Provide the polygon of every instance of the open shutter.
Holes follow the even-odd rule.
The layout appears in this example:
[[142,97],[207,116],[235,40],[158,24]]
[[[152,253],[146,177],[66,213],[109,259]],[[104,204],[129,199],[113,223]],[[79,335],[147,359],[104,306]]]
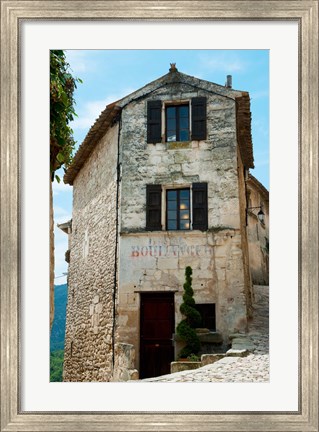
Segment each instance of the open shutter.
[[161,185],[147,185],[146,190],[146,230],[153,231],[160,230],[162,229],[161,220],[161,212],[162,190]]
[[193,183],[192,187],[193,207],[193,230],[197,230],[206,231],[208,228],[208,216],[207,193],[207,183]]
[[162,103],[158,99],[154,101],[148,101],[147,106],[147,143],[156,143],[161,142],[161,121]]
[[207,101],[206,97],[197,97],[192,99],[192,140],[206,140],[206,111]]

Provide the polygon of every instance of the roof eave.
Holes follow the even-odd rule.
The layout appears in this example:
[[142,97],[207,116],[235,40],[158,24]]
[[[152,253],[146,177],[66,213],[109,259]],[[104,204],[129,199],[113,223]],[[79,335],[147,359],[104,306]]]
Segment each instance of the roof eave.
[[252,141],[251,128],[250,96],[248,92],[242,92],[242,96],[236,97],[236,107],[237,129],[237,139],[243,164],[247,168],[254,168],[253,145]]
[[84,140],[75,155],[71,164],[66,171],[63,179],[64,183],[68,184],[73,185],[74,180],[84,164],[92,152],[98,142],[103,136],[109,128],[117,122],[122,108],[115,104],[118,102],[114,102],[106,107],[106,108],[101,114],[90,129]]

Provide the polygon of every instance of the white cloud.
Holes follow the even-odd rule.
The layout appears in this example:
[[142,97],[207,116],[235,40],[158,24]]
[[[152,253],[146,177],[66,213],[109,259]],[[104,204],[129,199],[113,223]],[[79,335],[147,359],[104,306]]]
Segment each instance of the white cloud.
[[54,221],[55,225],[63,223],[68,221],[72,218],[71,217],[70,213],[63,208],[55,205],[54,208]]
[[62,178],[60,177],[63,176],[63,172],[62,174],[58,173],[59,176],[61,180],[59,184],[55,179],[52,186],[53,194],[55,196],[65,192],[73,194],[72,193],[72,187],[69,185],[64,183]]
[[67,62],[71,65],[70,66],[75,75],[85,72],[94,68],[94,62],[92,62],[92,58],[87,58],[89,57],[89,53],[82,50],[65,50]]
[[264,158],[262,159],[255,159],[254,164],[255,164],[255,168],[258,168],[264,166],[269,166],[269,158]]
[[75,119],[70,125],[73,130],[80,129],[87,129],[91,127],[96,119],[99,117],[100,113],[104,110],[107,105],[117,99],[107,98],[103,100],[91,101],[86,102],[82,108],[78,111],[78,115]]
[[247,66],[244,61],[234,56],[224,55],[226,54],[220,54],[213,57],[201,56],[201,62],[202,66],[213,71],[223,71],[227,73],[231,73],[245,70]]
[[257,120],[253,118],[252,125],[253,132],[256,140],[257,139],[263,138],[268,140],[269,136],[269,129],[268,125],[264,119],[263,118],[257,119]]
[[269,97],[269,93],[268,90],[259,90],[261,91],[250,92],[251,99],[254,100],[262,98],[267,98]]
[[78,106],[77,111],[78,116],[70,125],[73,130],[85,129],[89,129],[94,123],[106,106],[124,97],[129,94],[134,90],[131,89],[123,89],[122,91],[116,94],[110,95],[105,99],[92,101],[88,101],[81,106]]
[[[61,231],[56,225],[56,220],[55,223],[54,231],[55,259],[55,284],[60,284],[65,283],[63,278],[59,277],[68,271],[68,266],[65,260],[65,253],[68,248],[68,235]],[[69,219],[65,219],[65,221]]]

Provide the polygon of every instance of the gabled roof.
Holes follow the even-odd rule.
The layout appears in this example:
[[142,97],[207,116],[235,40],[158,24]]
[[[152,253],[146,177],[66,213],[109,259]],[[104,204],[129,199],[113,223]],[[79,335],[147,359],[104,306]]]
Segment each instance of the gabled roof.
[[106,106],[106,107],[90,129],[75,155],[71,164],[68,168],[64,176],[64,183],[68,183],[72,185],[75,178],[89,156],[99,141],[106,132],[108,128],[113,126],[118,121],[121,109],[131,102],[145,97],[151,93],[164,86],[175,83],[187,84],[197,89],[199,89],[234,100],[236,102],[237,130],[238,141],[241,154],[244,165],[248,168],[254,168],[251,132],[250,98],[248,93],[236,90],[207,81],[190,76],[180,72],[173,66],[168,73],[138,90],[115,102]]
[[247,180],[247,184],[253,186],[254,188],[258,190],[258,191],[264,198],[267,203],[269,202],[269,192],[263,184],[258,180],[257,180],[250,172]]

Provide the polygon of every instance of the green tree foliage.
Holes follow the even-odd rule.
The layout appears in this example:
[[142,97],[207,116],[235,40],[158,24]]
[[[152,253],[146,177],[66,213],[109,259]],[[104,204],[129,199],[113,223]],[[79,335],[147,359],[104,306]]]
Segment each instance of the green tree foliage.
[[199,312],[194,308],[195,302],[193,297],[194,293],[192,287],[192,268],[188,265],[185,270],[185,282],[183,286],[184,288],[183,302],[180,307],[180,311],[186,317],[178,325],[176,330],[181,339],[186,342],[186,346],[181,350],[180,355],[181,358],[187,357],[193,354],[197,354],[200,349],[200,341],[194,329],[200,325],[201,320],[201,316]]
[[50,353],[50,382],[62,382],[63,380],[63,368],[64,356],[64,352],[63,350],[59,350]]
[[[74,109],[75,101],[73,95],[77,82],[82,82],[81,80],[72,76],[70,72],[70,67],[66,60],[65,53],[61,50],[51,50],[50,53],[50,180],[51,178],[50,187],[50,327],[51,329],[54,317],[54,230],[53,201],[52,184],[56,170],[63,166],[67,168],[72,160],[72,154],[75,146],[75,142],[73,138],[73,132],[69,124],[73,120],[76,115]],[[56,181],[60,181],[59,177],[56,175]]]
[[51,180],[53,180],[55,171],[63,165],[66,167],[71,163],[75,142],[73,138],[73,132],[69,124],[73,120],[76,115],[74,108],[75,102],[73,95],[77,82],[83,82],[78,78],[74,78],[70,72],[70,66],[66,61],[65,53],[61,50],[51,50],[50,53],[50,160]]
[[67,290],[68,289],[66,284],[61,285],[54,285],[54,319],[51,331],[50,340],[50,350],[51,352],[64,349],[65,334],[66,318]]

